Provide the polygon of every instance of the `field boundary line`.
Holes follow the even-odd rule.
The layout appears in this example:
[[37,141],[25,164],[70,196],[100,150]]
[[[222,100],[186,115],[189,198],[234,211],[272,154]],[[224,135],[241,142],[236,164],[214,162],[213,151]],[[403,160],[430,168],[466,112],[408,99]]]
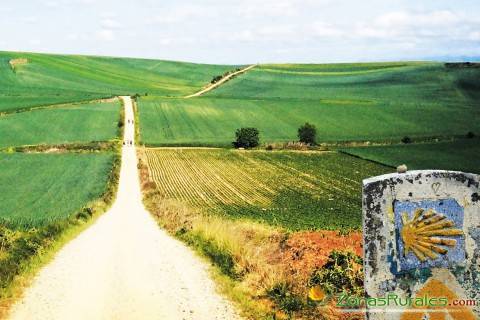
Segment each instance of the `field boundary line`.
[[173,146],[163,147],[151,147],[145,146],[144,148],[147,150],[175,150],[179,149],[188,150],[221,150],[226,148],[216,147],[177,147]]
[[8,115],[20,113],[40,110],[45,109],[52,109],[78,105],[94,103],[107,103],[112,102],[119,101],[119,99],[116,95],[111,97],[88,100],[82,100],[71,102],[64,102],[56,104],[43,105],[39,106],[29,107],[17,109],[4,111],[0,112],[0,117],[6,116]]
[[354,154],[344,150],[338,150],[338,153],[345,154],[345,155],[359,159],[370,162],[380,165],[392,168],[397,168],[396,166],[390,165],[377,160],[370,159],[363,157],[359,155]]
[[190,98],[200,96],[207,92],[208,92],[216,88],[229,80],[234,77],[240,74],[244,73],[257,66],[257,64],[253,64],[246,67],[242,69],[229,74],[223,77],[218,81],[212,84],[210,84],[205,88],[193,94],[185,96],[184,98]]

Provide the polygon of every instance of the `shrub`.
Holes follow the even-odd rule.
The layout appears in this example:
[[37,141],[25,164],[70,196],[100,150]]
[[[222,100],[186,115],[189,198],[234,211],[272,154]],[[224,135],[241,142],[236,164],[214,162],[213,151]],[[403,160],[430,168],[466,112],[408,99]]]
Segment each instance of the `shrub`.
[[309,286],[319,286],[323,289],[325,293],[330,294],[347,293],[353,295],[361,296],[363,293],[363,276],[362,259],[351,252],[337,251],[333,250],[330,254],[327,263],[321,268],[314,271],[309,281]]
[[268,151],[272,151],[274,148],[272,144],[270,144],[266,146],[266,150]]
[[407,144],[411,143],[412,141],[412,139],[410,137],[406,136],[402,138],[401,141],[402,143]]
[[254,128],[241,128],[237,130],[235,134],[236,136],[236,140],[237,141],[233,142],[233,146],[237,148],[253,148],[258,146],[259,144],[259,133],[258,129]]
[[303,304],[302,299],[294,294],[290,285],[286,283],[276,283],[271,289],[267,290],[267,294],[276,304],[277,306],[289,316],[289,319],[291,319],[294,312],[301,310],[303,308]]
[[316,127],[310,123],[306,122],[305,124],[301,126],[298,130],[298,137],[300,141],[301,142],[313,145],[316,144]]
[[214,77],[211,81],[212,85],[213,84],[221,80],[223,77],[222,75],[218,75]]
[[466,137],[470,139],[475,137],[475,134],[471,131],[469,131],[466,135]]

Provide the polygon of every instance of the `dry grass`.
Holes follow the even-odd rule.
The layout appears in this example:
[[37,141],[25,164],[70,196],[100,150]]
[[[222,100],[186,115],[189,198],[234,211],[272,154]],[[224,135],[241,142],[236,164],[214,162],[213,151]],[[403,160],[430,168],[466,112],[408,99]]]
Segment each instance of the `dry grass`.
[[[289,233],[280,228],[258,223],[248,220],[231,219],[218,215],[212,215],[177,200],[165,199],[157,189],[150,176],[145,150],[138,149],[139,169],[145,205],[162,227],[172,234],[187,242],[203,254],[201,246],[211,246],[223,257],[232,258],[235,278],[219,274],[214,277],[220,281],[221,290],[240,306],[248,319],[263,319],[267,318],[285,319],[289,317],[267,294],[278,285],[285,285],[289,291],[301,300],[307,300],[308,280],[313,271],[324,264],[332,250],[349,250],[361,254],[361,236],[358,232],[347,235],[341,235],[335,231],[300,232]],[[336,319],[333,311],[328,316],[323,308],[312,308],[295,313],[295,319],[317,319],[321,318]]]
[[9,62],[10,65],[13,71],[15,71],[15,68],[20,65],[24,65],[28,63],[28,59],[24,58],[18,58],[14,59],[11,59]]

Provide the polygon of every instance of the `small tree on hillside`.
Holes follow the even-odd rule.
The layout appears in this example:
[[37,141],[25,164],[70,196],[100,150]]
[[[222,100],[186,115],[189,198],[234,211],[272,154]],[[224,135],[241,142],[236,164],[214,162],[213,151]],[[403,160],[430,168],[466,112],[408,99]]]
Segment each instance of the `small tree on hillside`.
[[239,128],[241,129],[237,129],[235,134],[236,136],[236,140],[233,144],[235,148],[253,148],[259,145],[259,133],[258,129],[254,128]]
[[314,145],[315,143],[316,145],[316,127],[310,123],[306,122],[305,124],[301,126],[298,130],[298,135],[299,141],[305,143]]

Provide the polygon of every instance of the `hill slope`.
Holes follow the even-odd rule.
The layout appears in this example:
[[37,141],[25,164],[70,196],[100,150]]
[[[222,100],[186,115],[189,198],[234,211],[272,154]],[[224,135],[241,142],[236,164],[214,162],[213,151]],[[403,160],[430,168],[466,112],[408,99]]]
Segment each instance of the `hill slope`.
[[264,142],[271,142],[295,140],[297,128],[306,121],[317,125],[319,141],[384,140],[399,140],[404,136],[420,137],[464,135],[469,131],[480,132],[480,124],[476,119],[480,118],[480,67],[453,67],[438,63],[374,63],[370,64],[294,65],[263,65],[253,69],[201,97],[190,99],[165,99],[151,96],[140,99],[140,119],[142,126],[142,142],[151,145],[225,145],[233,141],[235,128],[252,126],[259,128]]
[[73,55],[61,55],[9,52],[0,52],[0,112],[41,105],[78,101],[108,97],[116,95],[153,94],[161,96],[181,96],[195,92],[211,80],[215,76],[233,68],[232,66],[209,65],[167,61],[126,58],[100,57]]

